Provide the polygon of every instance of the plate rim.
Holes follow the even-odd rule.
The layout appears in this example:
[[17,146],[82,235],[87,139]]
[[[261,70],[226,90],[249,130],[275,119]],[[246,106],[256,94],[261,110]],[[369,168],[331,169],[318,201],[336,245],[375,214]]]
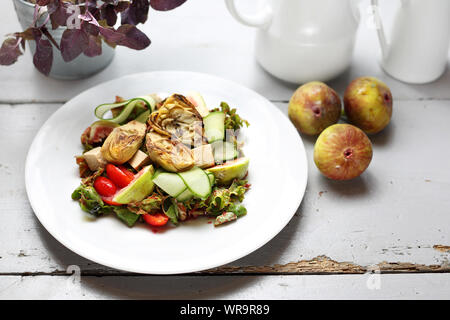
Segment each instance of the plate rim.
[[[50,116],[41,126],[33,139],[26,156],[24,173],[25,175],[25,186],[28,199],[34,214],[41,224],[52,237],[69,250],[83,258],[107,267],[122,271],[143,274],[166,275],[182,274],[203,271],[219,267],[242,258],[256,251],[275,238],[289,223],[303,201],[308,181],[308,162],[307,155],[303,140],[298,132],[283,112],[271,101],[254,90],[243,85],[237,82],[208,73],[187,71],[169,70],[154,71],[135,73],[126,75],[105,81],[79,93],[67,101],[54,112]],[[77,249],[72,247],[71,242],[65,240],[46,223],[44,217],[36,210],[37,206],[37,202],[32,195],[32,189],[30,179],[32,152],[37,142],[44,133],[45,128],[51,120],[64,110],[64,107],[81,96],[89,92],[98,90],[98,87],[117,81],[124,81],[128,78],[133,78],[145,75],[163,73],[183,74],[211,78],[221,81],[248,91],[271,104],[281,116],[286,118],[290,125],[287,127],[295,131],[304,159],[303,174],[304,178],[299,191],[300,195],[295,203],[295,208],[290,209],[292,213],[280,227],[272,231],[268,237],[265,237],[254,246],[237,254],[224,259],[220,262],[208,263],[203,264],[201,267],[164,272],[144,270],[140,268],[125,268],[116,263],[106,262],[96,258],[85,252],[80,253]]]

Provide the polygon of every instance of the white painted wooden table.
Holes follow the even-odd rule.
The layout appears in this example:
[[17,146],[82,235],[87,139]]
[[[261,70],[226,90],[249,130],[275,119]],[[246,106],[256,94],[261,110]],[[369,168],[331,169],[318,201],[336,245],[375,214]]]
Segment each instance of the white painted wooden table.
[[[450,147],[450,70],[435,83],[426,85],[407,85],[391,79],[380,70],[377,63],[379,52],[374,31],[366,27],[363,19],[351,69],[329,84],[341,93],[352,78],[364,75],[372,75],[380,78],[390,86],[395,97],[393,121],[388,129],[372,138],[375,149],[373,163],[362,177],[350,182],[333,182],[321,177],[312,162],[313,139],[304,137],[310,165],[308,187],[303,203],[287,227],[267,245],[246,257],[221,268],[198,273],[171,277],[134,275],[107,268],[82,258],[65,248],[49,235],[34,216],[27,199],[24,183],[24,160],[31,141],[43,122],[66,101],[83,90],[109,79],[136,72],[159,70],[186,70],[210,73],[242,83],[270,99],[286,114],[288,101],[296,86],[276,80],[261,69],[253,59],[253,29],[244,27],[232,20],[221,0],[189,0],[186,4],[172,12],[164,13],[151,12],[148,24],[143,28],[150,33],[153,44],[141,53],[119,47],[115,61],[104,71],[90,79],[66,82],[47,79],[34,70],[28,52],[14,67],[0,67],[0,276],[0,298],[232,298],[236,299],[271,298],[283,299],[320,298],[450,298]],[[4,1],[4,7],[0,14],[0,35],[20,30],[10,1]],[[81,277],[69,275],[66,269],[81,269]],[[382,274],[369,275],[367,270],[374,270]]]

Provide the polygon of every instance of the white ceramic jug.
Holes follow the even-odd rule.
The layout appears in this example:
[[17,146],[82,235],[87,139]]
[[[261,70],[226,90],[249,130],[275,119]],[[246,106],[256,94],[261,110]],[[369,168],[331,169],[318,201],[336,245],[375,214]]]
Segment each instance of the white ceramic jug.
[[326,81],[337,76],[347,69],[351,61],[354,45],[355,37],[359,22],[359,14],[357,6],[358,0],[268,0],[266,8],[252,15],[244,15],[236,9],[235,0],[225,0],[228,8],[233,17],[243,24],[258,28],[255,51],[257,61],[270,73],[279,78],[289,82],[300,83],[316,80]]
[[[397,79],[409,83],[414,83],[418,84],[432,82],[441,76],[446,70],[450,40],[450,0],[402,0],[400,8],[396,15],[389,43],[388,43],[381,23],[378,27],[378,32],[382,53],[381,65],[388,74]],[[378,0],[372,0],[372,5],[378,8]]]

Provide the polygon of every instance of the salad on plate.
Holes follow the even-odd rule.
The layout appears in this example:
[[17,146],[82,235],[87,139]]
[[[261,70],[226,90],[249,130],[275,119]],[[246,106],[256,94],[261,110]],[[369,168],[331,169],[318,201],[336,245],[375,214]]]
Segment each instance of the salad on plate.
[[81,143],[84,149],[83,154],[75,157],[82,181],[72,194],[72,199],[78,201],[82,210],[93,216],[115,215],[129,227],[141,222],[156,227],[178,224],[189,219],[205,216],[214,218],[214,227],[243,217],[247,212],[242,203],[246,193],[250,188],[247,178],[249,163],[249,158],[244,155],[243,144],[239,139],[240,128],[250,124],[237,114],[236,110],[223,101],[219,107],[210,110],[199,92],[190,92],[185,95],[173,94],[162,100],[156,93],[130,99],[116,98],[115,102],[99,105],[94,112],[98,120],[91,124],[81,135]]

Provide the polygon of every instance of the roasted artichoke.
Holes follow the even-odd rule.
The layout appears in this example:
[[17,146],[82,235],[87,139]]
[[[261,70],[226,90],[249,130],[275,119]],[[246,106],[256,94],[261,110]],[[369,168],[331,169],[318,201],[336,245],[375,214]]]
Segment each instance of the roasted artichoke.
[[187,145],[193,145],[202,139],[202,119],[201,117],[193,105],[184,96],[177,94],[173,94],[173,95],[164,100],[160,108],[155,112],[150,115],[149,122],[152,130],[162,135],[174,138]]
[[137,121],[133,120],[124,125],[121,126],[114,129],[107,138],[101,148],[101,153],[104,159],[115,164],[122,164],[130,160],[140,147],[144,139],[146,131],[146,125]]
[[154,162],[158,164],[166,170],[172,172],[179,172],[187,170],[194,166],[194,161],[190,149],[185,145],[176,139],[172,139],[169,136],[160,134],[152,131],[147,134],[146,139],[146,146],[150,159]]

